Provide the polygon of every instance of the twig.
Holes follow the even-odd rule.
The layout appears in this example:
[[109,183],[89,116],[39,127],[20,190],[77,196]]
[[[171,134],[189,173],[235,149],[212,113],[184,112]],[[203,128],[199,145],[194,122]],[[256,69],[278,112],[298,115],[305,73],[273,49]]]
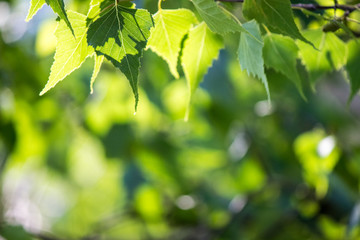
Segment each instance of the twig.
[[[292,8],[297,9],[306,9],[312,11],[321,10],[334,9],[334,10],[338,9],[351,12],[360,9],[360,4],[352,5],[347,5],[337,4],[329,6],[326,6],[314,4],[304,4],[301,3],[297,4],[291,4]],[[216,0],[214,1],[229,2],[239,2],[241,3],[245,1],[243,0]]]

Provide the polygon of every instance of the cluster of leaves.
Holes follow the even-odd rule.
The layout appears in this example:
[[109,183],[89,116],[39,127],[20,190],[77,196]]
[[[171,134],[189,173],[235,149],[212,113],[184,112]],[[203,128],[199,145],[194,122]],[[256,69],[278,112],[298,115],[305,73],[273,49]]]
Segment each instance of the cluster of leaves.
[[[152,16],[146,9],[138,9],[132,2],[119,0],[92,0],[87,16],[73,11],[65,11],[63,0],[48,0],[46,2],[60,18],[55,34],[57,38],[57,45],[55,57],[48,82],[40,95],[45,93],[81,65],[88,56],[95,56],[94,70],[91,79],[91,88],[104,60],[108,60],[125,75],[129,81],[135,97],[135,112],[138,104],[138,76],[143,49],[151,49],[166,61],[173,76],[179,78],[179,66],[181,66],[188,83],[190,104],[192,96],[212,63],[219,56],[219,52],[224,46],[224,37],[230,33],[240,33],[238,48],[238,57],[241,68],[262,81],[265,87],[269,102],[270,98],[266,69],[273,69],[293,81],[301,96],[306,99],[303,89],[309,81],[311,86],[323,73],[346,68],[352,87],[351,99],[360,88],[357,63],[359,58],[360,46],[354,39],[346,43],[329,30],[329,23],[324,29],[300,31],[295,23],[291,2],[275,0],[244,0],[241,11],[248,21],[242,24],[239,19],[224,7],[213,0],[191,0],[202,21],[197,18],[191,9],[161,9],[162,0],[158,1],[158,12]],[[338,29],[342,28],[354,36],[349,29],[336,18],[327,18],[320,14],[310,13],[322,20],[327,20]],[[32,0],[27,19],[31,19],[46,1],[43,0]],[[299,70],[304,63],[306,72]]]

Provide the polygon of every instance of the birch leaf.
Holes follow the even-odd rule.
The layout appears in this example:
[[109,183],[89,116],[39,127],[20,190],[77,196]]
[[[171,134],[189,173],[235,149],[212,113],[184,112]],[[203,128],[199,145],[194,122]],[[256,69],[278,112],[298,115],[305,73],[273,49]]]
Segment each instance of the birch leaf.
[[180,78],[177,70],[177,62],[180,50],[181,50],[181,42],[184,37],[189,31],[193,24],[197,23],[197,20],[195,16],[190,10],[184,9],[178,9],[176,10],[160,10],[154,15],[155,27],[151,30],[150,39],[149,37],[147,48],[149,48],[163,58],[168,63],[170,70],[172,74],[175,78]]
[[68,75],[76,69],[80,67],[87,57],[94,53],[93,48],[87,45],[86,36],[86,16],[75,12],[69,11],[69,18],[73,24],[75,37],[72,34],[71,30],[68,28],[66,23],[61,19],[58,24],[55,34],[57,41],[57,46],[53,64],[51,68],[51,72],[47,83],[43,90],[41,91],[40,95],[42,95],[55,86],[58,82],[62,80]]
[[211,66],[214,59],[217,59],[220,49],[223,48],[223,43],[219,36],[210,31],[210,30],[204,22],[191,29],[188,38],[184,44],[183,54],[181,60],[185,75],[188,85],[190,93],[189,98],[189,103],[191,102],[191,98],[204,76],[207,72],[209,67]]
[[128,79],[132,88],[135,98],[135,111],[138,103],[138,75],[140,64],[140,59],[142,55],[142,50],[145,48],[147,40],[150,34],[150,29],[153,25],[151,14],[147,11],[143,9],[139,9],[129,8],[116,4],[107,11],[102,14],[99,18],[90,24],[87,33],[87,41],[89,45],[93,46],[98,56],[99,55],[103,55],[112,62],[114,66],[120,69]]
[[30,5],[30,6],[27,17],[26,16],[26,21],[30,21],[33,17],[38,11],[38,9],[39,11],[46,2],[44,1],[46,0],[31,0]]
[[215,33],[222,34],[222,35],[227,33],[232,32],[244,31],[244,28],[222,9],[218,7],[218,6],[214,0],[191,0],[193,3],[196,9],[200,15],[206,23],[210,29],[212,31]]
[[256,21],[253,20],[242,25],[251,35],[246,32],[241,32],[239,47],[238,52],[238,56],[241,68],[247,70],[248,74],[261,79],[265,87],[267,94],[269,102],[270,100],[270,94],[267,79],[264,71],[263,48],[264,45],[259,27]]

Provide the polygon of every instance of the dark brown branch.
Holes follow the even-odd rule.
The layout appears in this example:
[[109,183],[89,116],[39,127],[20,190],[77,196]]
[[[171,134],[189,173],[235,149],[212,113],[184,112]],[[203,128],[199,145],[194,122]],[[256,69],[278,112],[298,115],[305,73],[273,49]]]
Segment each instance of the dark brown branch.
[[[338,9],[343,10],[349,12],[355,11],[360,9],[360,4],[352,5],[345,5],[337,4],[330,6],[326,6],[314,4],[305,4],[299,3],[301,4],[292,4],[292,8],[297,9],[304,9],[312,11],[321,10],[334,9]],[[245,1],[243,0],[217,0],[215,1],[228,2],[239,2],[241,3]]]

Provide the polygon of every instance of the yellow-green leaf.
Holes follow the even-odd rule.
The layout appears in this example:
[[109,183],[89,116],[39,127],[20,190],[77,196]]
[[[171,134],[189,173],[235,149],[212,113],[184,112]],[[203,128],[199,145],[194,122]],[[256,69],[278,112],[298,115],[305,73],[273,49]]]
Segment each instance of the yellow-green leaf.
[[168,64],[171,72],[175,78],[180,78],[177,69],[177,62],[180,50],[181,50],[181,42],[184,36],[188,33],[190,29],[193,24],[197,23],[197,20],[195,16],[191,11],[186,9],[168,10],[160,10],[154,15],[155,27],[151,31],[147,46],[149,48],[163,58]]
[[213,60],[217,58],[219,54],[219,50],[223,47],[223,43],[222,39],[211,31],[203,21],[202,23],[190,30],[188,38],[184,44],[183,54],[181,60],[183,68],[187,81],[190,92],[189,100],[189,104],[193,94],[206,73],[208,69],[212,64]]
[[87,57],[94,53],[93,47],[87,45],[86,34],[86,16],[76,12],[68,11],[69,20],[73,23],[75,38],[65,22],[61,19],[58,24],[55,34],[57,41],[57,46],[53,64],[51,68],[51,71],[48,82],[40,94],[41,95],[45,93],[50,89],[54,87],[58,82],[62,80],[68,75],[76,69],[80,67]]
[[104,55],[101,55],[99,56],[95,54],[94,57],[95,58],[94,63],[94,68],[90,83],[90,88],[92,94],[93,92],[93,85],[98,74],[102,65],[104,59]]
[[27,17],[26,16],[26,21],[30,21],[33,17],[38,11],[45,3],[45,0],[31,0],[30,5],[30,6]]

